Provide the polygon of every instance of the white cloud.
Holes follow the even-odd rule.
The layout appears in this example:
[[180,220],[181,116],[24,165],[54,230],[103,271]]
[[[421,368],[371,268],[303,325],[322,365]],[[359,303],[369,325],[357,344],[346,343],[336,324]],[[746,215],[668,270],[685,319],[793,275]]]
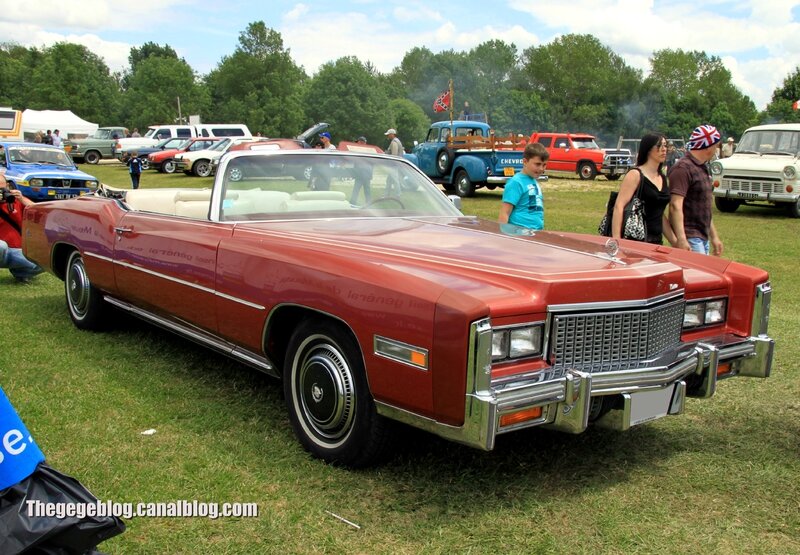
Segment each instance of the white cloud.
[[299,20],[308,13],[309,9],[307,5],[299,3],[291,10],[285,15],[286,20],[293,21]]

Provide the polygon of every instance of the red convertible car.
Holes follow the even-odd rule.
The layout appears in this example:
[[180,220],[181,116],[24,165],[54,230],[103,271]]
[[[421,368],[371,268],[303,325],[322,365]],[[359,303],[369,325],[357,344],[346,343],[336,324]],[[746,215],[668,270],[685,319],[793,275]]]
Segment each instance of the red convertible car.
[[723,259],[647,244],[551,231],[536,232],[466,216],[411,163],[375,152],[260,149],[229,152],[222,160],[212,189],[142,189],[116,192],[102,187],[96,195],[29,207],[24,214],[24,254],[63,279],[69,316],[78,328],[102,329],[112,309],[124,310],[282,379],[288,412],[299,441],[317,458],[357,467],[373,462],[391,439],[390,420],[397,420],[474,447],[491,450],[498,435],[536,426],[577,434],[596,424],[621,430],[683,411],[686,397],[711,398],[720,379],[738,376],[768,377],[775,343],[767,334],[771,289],[766,271]]

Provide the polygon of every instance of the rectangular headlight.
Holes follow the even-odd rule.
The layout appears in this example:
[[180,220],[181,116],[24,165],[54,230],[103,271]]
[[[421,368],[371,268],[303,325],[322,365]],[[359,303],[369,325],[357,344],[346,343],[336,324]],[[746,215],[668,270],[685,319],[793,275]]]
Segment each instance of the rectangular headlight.
[[493,331],[492,342],[492,358],[493,362],[538,356],[542,354],[543,330],[543,324],[536,324],[497,329]]
[[694,302],[686,302],[683,324],[683,328],[688,329],[714,325],[723,323],[726,318],[726,307],[727,303],[726,299],[716,299]]

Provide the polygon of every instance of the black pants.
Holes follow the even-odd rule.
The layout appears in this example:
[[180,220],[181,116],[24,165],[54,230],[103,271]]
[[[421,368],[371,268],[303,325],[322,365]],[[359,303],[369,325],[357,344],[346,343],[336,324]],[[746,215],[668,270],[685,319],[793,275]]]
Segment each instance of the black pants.
[[131,173],[131,180],[133,189],[138,189],[139,185],[140,175],[139,173]]

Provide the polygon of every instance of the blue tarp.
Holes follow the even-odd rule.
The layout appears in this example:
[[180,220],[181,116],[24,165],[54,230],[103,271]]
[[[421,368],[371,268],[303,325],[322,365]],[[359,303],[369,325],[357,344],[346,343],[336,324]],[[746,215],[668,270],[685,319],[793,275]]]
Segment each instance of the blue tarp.
[[0,387],[0,491],[22,481],[33,473],[37,465],[46,459],[21,420],[2,389]]

